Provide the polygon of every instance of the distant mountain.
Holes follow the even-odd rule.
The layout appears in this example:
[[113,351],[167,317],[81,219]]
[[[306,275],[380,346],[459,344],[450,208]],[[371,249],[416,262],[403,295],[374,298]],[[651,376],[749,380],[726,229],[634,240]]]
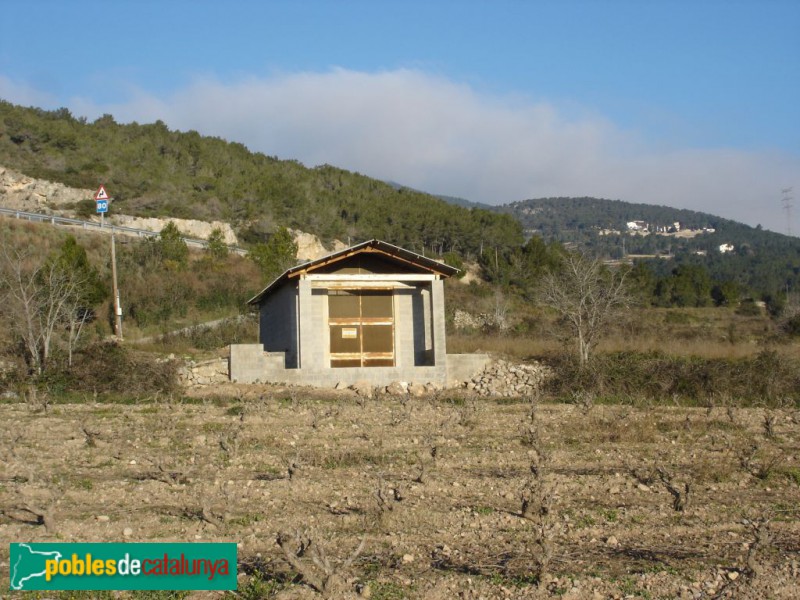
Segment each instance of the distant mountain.
[[[429,194],[434,197],[443,201],[449,204],[471,209],[474,208],[493,211],[495,207],[483,203],[471,201],[463,198],[437,194]],[[386,183],[396,189],[403,189],[419,193],[429,193],[391,181],[386,181]]]
[[436,197],[450,204],[461,206],[467,208],[474,208],[492,211],[496,211],[496,207],[484,203],[471,201],[463,198],[443,195],[436,195]]
[[690,210],[662,206],[589,197],[557,197],[553,198],[530,199],[495,207],[495,211],[511,215],[518,219],[526,231],[547,236],[573,230],[598,229],[614,229],[624,231],[628,222],[644,221],[654,226],[667,227],[679,222],[684,229],[747,227],[736,222],[708,214]]
[[[717,281],[734,281],[746,288],[767,295],[800,288],[800,239],[750,226],[710,214],[684,209],[588,197],[576,198],[563,197],[525,200],[495,207],[494,211],[513,216],[520,222],[527,237],[538,235],[547,240],[577,246],[609,259],[654,256],[662,257],[649,262],[655,271],[664,274],[682,263],[704,265]],[[674,260],[662,260],[667,256]]]
[[580,242],[599,237],[615,240],[620,236],[630,239],[627,249],[632,252],[637,247],[652,253],[672,249],[707,250],[717,242],[734,244],[765,245],[783,244],[789,247],[800,244],[800,239],[746,225],[732,220],[701,212],[664,206],[588,197],[557,197],[525,200],[491,208],[496,212],[511,215],[519,221],[528,236],[535,234],[551,240]]

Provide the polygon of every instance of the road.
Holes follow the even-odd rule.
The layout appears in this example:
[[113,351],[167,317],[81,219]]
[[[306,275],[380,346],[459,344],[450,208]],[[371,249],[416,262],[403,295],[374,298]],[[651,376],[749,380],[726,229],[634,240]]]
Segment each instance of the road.
[[[26,220],[34,222],[50,223],[54,226],[79,228],[109,235],[113,233],[135,237],[158,237],[160,233],[151,231],[110,224],[102,224],[97,222],[37,213],[28,212],[0,207],[0,216]],[[181,237],[188,246],[207,248],[209,243],[205,240],[186,237]],[[229,251],[243,256],[247,254],[246,249],[236,246],[228,246]]]

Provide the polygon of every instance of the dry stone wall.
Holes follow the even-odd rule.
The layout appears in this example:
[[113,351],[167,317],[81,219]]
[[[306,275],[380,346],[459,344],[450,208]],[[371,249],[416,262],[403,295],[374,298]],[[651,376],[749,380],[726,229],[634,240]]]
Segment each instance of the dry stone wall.
[[456,330],[466,330],[473,329],[477,330],[496,329],[502,331],[506,331],[509,327],[508,320],[502,315],[496,315],[485,313],[474,314],[457,308],[454,312],[454,326]]
[[178,372],[178,379],[180,384],[184,386],[201,386],[225,383],[229,381],[229,364],[227,358],[222,358],[198,362],[189,360],[185,362]]

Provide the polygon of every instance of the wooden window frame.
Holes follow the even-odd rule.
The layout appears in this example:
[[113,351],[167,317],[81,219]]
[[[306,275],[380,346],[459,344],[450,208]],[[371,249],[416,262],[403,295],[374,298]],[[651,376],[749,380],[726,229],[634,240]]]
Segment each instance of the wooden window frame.
[[[329,351],[331,368],[362,367],[370,368],[384,366],[395,367],[396,363],[394,303],[394,295],[392,289],[382,289],[354,287],[355,288],[329,290],[329,298],[339,292],[348,292],[358,299],[358,316],[346,317],[330,317],[330,298],[329,305],[328,327],[330,332],[335,327],[356,328],[359,345],[359,352],[333,352],[333,334],[330,333]],[[391,352],[364,352],[364,335],[365,329],[373,326],[390,326]],[[384,295],[388,297],[392,316],[372,317],[363,317],[364,308],[363,303],[364,297],[370,295]],[[343,362],[348,364],[337,365],[336,362]],[[382,364],[369,364],[377,362]]]

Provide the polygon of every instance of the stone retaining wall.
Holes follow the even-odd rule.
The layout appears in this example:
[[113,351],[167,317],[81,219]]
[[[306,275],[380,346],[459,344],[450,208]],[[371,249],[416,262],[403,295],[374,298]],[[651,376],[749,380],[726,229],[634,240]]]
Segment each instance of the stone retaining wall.
[[178,379],[180,384],[186,386],[198,386],[225,383],[229,381],[229,366],[227,358],[219,358],[200,362],[188,361],[178,370]]

